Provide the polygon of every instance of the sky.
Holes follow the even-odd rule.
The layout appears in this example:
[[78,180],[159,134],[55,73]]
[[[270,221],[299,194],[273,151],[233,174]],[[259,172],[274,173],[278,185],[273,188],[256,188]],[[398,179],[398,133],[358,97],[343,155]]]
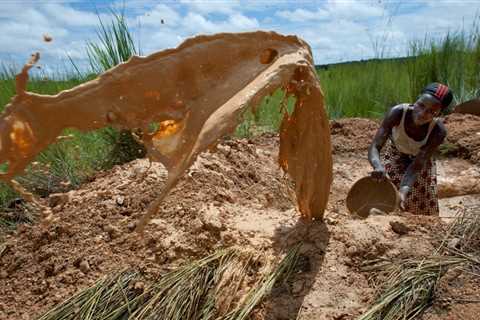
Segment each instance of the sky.
[[[402,1],[364,0],[287,1],[279,0],[171,0],[163,1],[141,0],[87,0],[0,0],[0,65],[19,68],[33,52],[41,52],[40,65],[47,71],[61,71],[71,67],[67,57],[71,57],[80,68],[87,69],[86,41],[98,41],[96,31],[99,24],[99,17],[106,22],[111,20],[110,9],[124,10],[130,30],[143,55],[177,46],[187,38],[200,34],[211,34],[221,32],[240,32],[260,30],[275,31],[284,34],[294,34],[305,40],[311,46],[316,65],[381,57],[405,56],[410,42],[428,37],[440,38],[448,32],[457,32],[463,29],[470,31],[480,11],[480,0],[406,0]],[[43,34],[51,35],[53,42],[43,42]]]

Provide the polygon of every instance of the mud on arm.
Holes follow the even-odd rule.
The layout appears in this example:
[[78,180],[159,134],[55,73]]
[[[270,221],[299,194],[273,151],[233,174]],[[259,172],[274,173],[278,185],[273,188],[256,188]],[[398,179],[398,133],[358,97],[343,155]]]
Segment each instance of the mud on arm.
[[379,178],[385,177],[385,169],[381,161],[380,156],[380,152],[387,140],[390,134],[391,134],[392,128],[400,122],[402,115],[402,109],[398,107],[393,107],[386,115],[383,120],[381,125],[377,131],[371,144],[368,151],[368,159],[374,170],[372,176]]

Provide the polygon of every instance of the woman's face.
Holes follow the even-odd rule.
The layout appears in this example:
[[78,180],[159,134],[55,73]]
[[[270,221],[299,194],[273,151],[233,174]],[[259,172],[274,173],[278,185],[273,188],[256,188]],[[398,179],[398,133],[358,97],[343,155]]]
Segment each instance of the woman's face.
[[415,103],[413,109],[413,120],[415,124],[419,126],[431,122],[435,117],[439,115],[442,108],[441,104],[437,99],[432,96],[428,94],[423,94]]

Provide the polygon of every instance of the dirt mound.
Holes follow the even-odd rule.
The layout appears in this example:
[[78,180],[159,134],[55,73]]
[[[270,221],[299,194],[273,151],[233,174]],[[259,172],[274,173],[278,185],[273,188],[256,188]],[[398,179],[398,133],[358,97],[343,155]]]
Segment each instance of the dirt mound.
[[445,118],[445,124],[448,130],[447,140],[443,147],[443,151],[446,155],[459,157],[470,160],[475,163],[480,163],[480,116],[457,114],[452,114]]
[[471,162],[463,159],[453,158],[448,158],[437,162],[437,172],[439,175],[438,180],[438,192],[439,198],[448,198],[458,196],[473,194],[480,194],[480,167],[476,166],[472,166]]
[[374,120],[361,118],[350,118],[346,119],[330,120],[330,129],[332,137],[332,145],[333,153],[337,154],[349,152],[366,152],[380,123]]
[[215,154],[207,153],[203,154],[163,205],[159,213],[146,230],[145,238],[141,239],[133,232],[135,224],[162,187],[168,173],[161,165],[154,163],[147,173],[148,161],[139,160],[98,175],[95,181],[67,194],[52,196],[50,200],[56,221],[49,226],[35,225],[21,225],[15,235],[7,238],[7,249],[0,262],[2,283],[0,312],[14,318],[23,313],[37,314],[37,307],[44,311],[44,306],[50,306],[102,275],[114,269],[127,266],[138,268],[152,276],[162,272],[163,268],[171,262],[179,263],[186,259],[202,256],[220,246],[244,245],[252,235],[229,229],[225,222],[225,204],[232,208],[230,214],[235,214],[235,208],[246,204],[258,210],[267,207],[277,210],[284,210],[292,207],[287,188],[269,150],[257,150],[256,146],[246,141],[227,141],[219,147]]
[[[475,163],[480,162],[480,117],[467,114],[459,114],[453,113],[446,117],[444,121],[448,131],[447,139],[440,149],[443,156],[452,157],[458,157],[469,160]],[[380,124],[380,120],[375,120],[360,118],[349,118],[330,121],[330,127],[332,138],[332,148],[334,154],[338,154],[356,152],[366,153],[371,142]]]

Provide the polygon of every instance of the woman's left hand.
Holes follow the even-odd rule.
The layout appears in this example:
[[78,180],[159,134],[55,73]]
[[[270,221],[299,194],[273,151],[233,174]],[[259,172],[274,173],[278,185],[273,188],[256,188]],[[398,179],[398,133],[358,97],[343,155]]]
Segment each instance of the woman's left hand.
[[405,205],[406,197],[410,189],[408,186],[402,186],[399,191],[400,200],[400,204],[399,205],[401,210],[404,211],[405,211]]
[[406,198],[405,194],[401,193],[400,194],[400,202],[399,206],[402,211],[405,211],[405,198]]

